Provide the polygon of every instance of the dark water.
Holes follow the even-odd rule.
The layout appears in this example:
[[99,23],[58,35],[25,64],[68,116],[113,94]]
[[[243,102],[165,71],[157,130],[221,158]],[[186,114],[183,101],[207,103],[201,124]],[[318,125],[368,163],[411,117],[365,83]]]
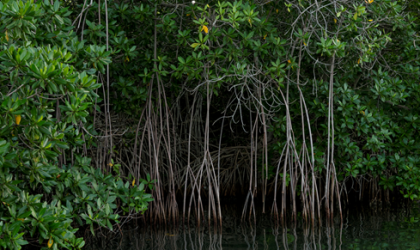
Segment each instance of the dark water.
[[335,216],[333,226],[317,226],[313,228],[302,222],[298,222],[285,228],[273,226],[273,222],[269,216],[257,214],[257,223],[240,222],[240,212],[235,209],[225,208],[222,232],[215,232],[213,228],[206,226],[198,228],[191,225],[189,229],[169,229],[165,230],[155,229],[145,229],[145,225],[126,224],[122,229],[123,235],[117,234],[112,237],[99,237],[87,239],[87,245],[84,249],[98,250],[103,249],[145,250],[160,249],[198,250],[207,249],[217,250],[246,249],[291,249],[295,250],[330,249],[420,249],[420,211],[418,207],[409,207],[374,209],[366,207],[354,207],[343,211],[343,224],[340,223],[339,216]]

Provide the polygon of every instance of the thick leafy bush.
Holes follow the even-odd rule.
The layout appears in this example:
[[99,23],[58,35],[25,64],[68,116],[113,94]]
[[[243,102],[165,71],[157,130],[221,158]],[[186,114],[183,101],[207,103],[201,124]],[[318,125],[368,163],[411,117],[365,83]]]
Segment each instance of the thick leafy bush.
[[90,124],[90,115],[95,99],[99,96],[94,92],[102,85],[97,83],[95,75],[96,69],[101,70],[110,62],[109,55],[105,48],[94,45],[85,48],[73,33],[70,20],[66,18],[70,13],[67,8],[61,8],[59,0],[52,4],[48,1],[1,1],[0,6],[0,29],[4,32],[0,38],[0,166],[0,247],[6,249],[20,249],[22,245],[28,244],[55,249],[61,248],[78,249],[83,248],[84,242],[82,238],[76,238],[75,234],[79,226],[89,226],[92,234],[98,226],[113,229],[113,224],[118,223],[118,212],[144,212],[152,196],[145,193],[145,187],[151,188],[150,180],[138,183],[134,180],[125,182],[117,175],[105,174],[99,169],[93,169],[86,153],[86,147],[93,143],[95,132]]

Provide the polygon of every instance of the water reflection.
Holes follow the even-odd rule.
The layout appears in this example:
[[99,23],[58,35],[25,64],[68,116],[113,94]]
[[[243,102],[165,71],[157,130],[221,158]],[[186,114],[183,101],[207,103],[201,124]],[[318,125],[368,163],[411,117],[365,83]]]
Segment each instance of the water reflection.
[[138,250],[161,249],[188,250],[202,250],[261,249],[313,250],[322,249],[332,250],[340,249],[420,249],[420,214],[418,208],[404,208],[379,210],[362,207],[345,210],[343,216],[344,220],[341,225],[338,215],[334,220],[333,225],[328,226],[324,225],[315,227],[306,226],[301,221],[291,225],[287,228],[273,227],[270,217],[260,214],[256,225],[248,222],[240,224],[240,213],[225,214],[223,227],[221,232],[210,226],[204,226],[200,228],[193,227],[181,229],[160,229],[152,228],[144,229],[144,225],[127,225],[122,229],[123,237],[120,232],[112,237],[99,236],[88,239],[87,249],[119,249]]

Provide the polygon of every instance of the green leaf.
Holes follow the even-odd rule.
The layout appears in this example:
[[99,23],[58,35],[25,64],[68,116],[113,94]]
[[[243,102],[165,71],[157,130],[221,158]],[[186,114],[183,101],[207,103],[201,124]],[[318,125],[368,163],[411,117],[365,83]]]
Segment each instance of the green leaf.
[[194,43],[190,46],[193,48],[195,48],[201,44],[199,43]]
[[106,223],[108,227],[111,231],[113,231],[113,227],[110,221],[111,220],[106,220]]

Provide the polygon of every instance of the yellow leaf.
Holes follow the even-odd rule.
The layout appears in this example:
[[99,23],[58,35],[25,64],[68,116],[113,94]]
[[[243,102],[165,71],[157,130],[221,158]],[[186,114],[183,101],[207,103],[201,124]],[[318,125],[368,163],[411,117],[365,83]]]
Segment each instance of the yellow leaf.
[[359,57],[357,64],[359,64],[361,59]]
[[265,34],[263,38],[265,40],[267,36],[267,34]]
[[23,222],[25,220],[23,218],[19,218],[16,220],[21,221]]
[[280,10],[276,9],[276,13],[280,12],[278,11]]
[[186,16],[190,16],[190,14],[186,14]]
[[374,20],[372,19],[367,20],[370,22],[371,22]]
[[201,31],[203,31],[204,29],[205,33],[208,33],[208,27],[204,25],[203,24]]
[[127,62],[129,62],[130,61],[128,55],[125,60]]
[[16,115],[15,117],[15,121],[17,125],[19,125],[21,121],[21,115]]
[[290,59],[286,62],[291,63],[291,60]]
[[107,164],[111,167],[114,165],[111,163]]
[[6,29],[5,34],[6,39],[9,43],[9,39],[8,34]]
[[206,6],[209,8],[211,7],[207,4]]
[[135,184],[135,179],[133,179],[132,184],[133,187]]
[[361,114],[365,115],[365,112],[364,111],[360,111]]
[[53,244],[53,241],[51,237],[48,242],[48,248],[51,248]]
[[306,46],[308,45],[304,42],[303,41],[305,47]]
[[337,19],[334,18],[334,22],[337,23]]
[[374,2],[374,0],[368,0],[369,5],[370,4]]
[[252,27],[252,23],[250,18],[248,18],[248,22],[249,22],[251,27]]

